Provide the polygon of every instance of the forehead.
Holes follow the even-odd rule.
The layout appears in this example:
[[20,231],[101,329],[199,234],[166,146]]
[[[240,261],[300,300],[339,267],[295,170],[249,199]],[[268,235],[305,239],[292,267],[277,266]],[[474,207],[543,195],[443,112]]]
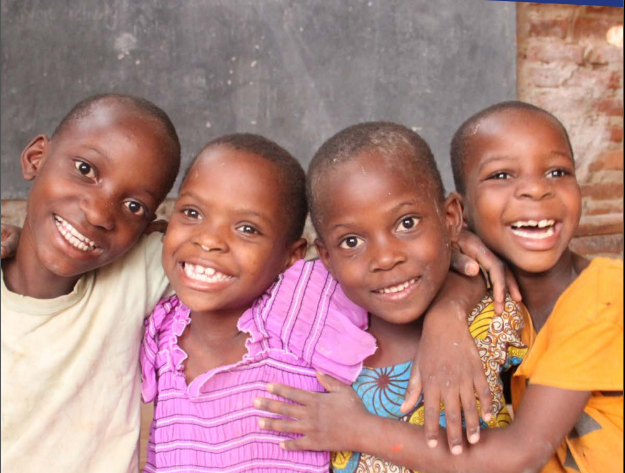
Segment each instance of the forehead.
[[217,199],[234,204],[238,201],[247,205],[274,211],[282,203],[284,188],[279,167],[275,163],[248,151],[234,149],[227,145],[218,145],[202,152],[190,170],[186,179],[181,188],[181,193],[193,187],[193,192],[208,200]]
[[563,128],[551,117],[546,114],[530,110],[513,110],[496,112],[483,118],[476,123],[466,139],[465,167],[469,161],[473,164],[489,150],[505,147],[511,152],[526,146],[533,146],[537,145],[567,154],[571,154],[569,144]]
[[437,197],[424,172],[419,172],[414,162],[407,158],[386,156],[378,151],[362,151],[351,160],[323,173],[322,179],[318,182],[314,197],[318,202],[318,210],[326,218],[343,218],[359,207],[375,209],[390,209],[400,201],[410,200],[424,205],[435,206],[438,202]]

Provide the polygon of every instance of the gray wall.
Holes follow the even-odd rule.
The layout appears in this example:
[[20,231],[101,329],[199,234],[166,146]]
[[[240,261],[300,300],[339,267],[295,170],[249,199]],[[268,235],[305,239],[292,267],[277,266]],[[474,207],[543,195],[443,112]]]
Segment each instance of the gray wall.
[[20,178],[19,151],[39,132],[51,133],[56,124],[75,102],[90,94],[111,91],[143,95],[167,110],[181,135],[184,159],[187,163],[206,141],[221,134],[239,131],[258,132],[278,141],[307,165],[319,144],[343,127],[362,121],[383,119],[400,122],[418,131],[432,146],[448,188],[453,187],[448,159],[448,143],[456,127],[469,115],[492,102],[515,98],[515,3],[480,0],[109,0],[1,0],[1,133],[2,199],[26,197],[29,186]]

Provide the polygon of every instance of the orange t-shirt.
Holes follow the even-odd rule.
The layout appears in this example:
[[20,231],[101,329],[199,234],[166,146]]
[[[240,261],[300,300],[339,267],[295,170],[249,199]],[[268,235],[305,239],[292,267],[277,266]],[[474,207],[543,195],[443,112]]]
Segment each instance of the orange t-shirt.
[[[623,471],[623,261],[597,257],[561,295],[543,328],[536,335],[531,318],[527,317],[521,339],[530,349],[514,376],[512,383],[513,408],[517,410],[528,383],[570,390],[590,391],[592,394],[577,424],[542,471],[546,473],[578,472],[587,473],[605,473]],[[602,395],[605,391],[620,392],[620,396]]]

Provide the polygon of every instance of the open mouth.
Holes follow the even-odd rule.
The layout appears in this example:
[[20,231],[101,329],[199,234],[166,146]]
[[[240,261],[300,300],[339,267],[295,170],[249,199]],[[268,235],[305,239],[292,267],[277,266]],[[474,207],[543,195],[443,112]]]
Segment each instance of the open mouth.
[[540,240],[548,238],[554,235],[556,222],[552,219],[544,219],[539,221],[532,220],[522,221],[517,221],[510,224],[513,233],[518,236],[529,239]]
[[378,294],[398,294],[407,293],[417,282],[418,278],[412,278],[412,279],[396,285],[386,287],[376,290],[372,291],[373,293]]
[[91,240],[77,230],[67,221],[57,215],[54,215],[55,223],[60,233],[67,242],[74,247],[84,252],[94,251],[97,247],[96,243]]
[[191,279],[207,283],[217,283],[226,282],[234,279],[234,276],[228,275],[218,271],[211,267],[185,262],[182,263],[182,268],[186,276]]

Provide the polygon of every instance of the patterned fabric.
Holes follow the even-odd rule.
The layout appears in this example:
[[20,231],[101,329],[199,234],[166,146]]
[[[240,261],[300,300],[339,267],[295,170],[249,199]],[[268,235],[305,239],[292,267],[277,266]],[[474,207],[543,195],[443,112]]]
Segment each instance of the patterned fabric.
[[[510,298],[506,299],[504,312],[499,316],[495,315],[492,297],[486,296],[472,312],[468,320],[470,331],[477,345],[491,391],[495,416],[487,424],[481,417],[480,405],[478,400],[478,410],[481,428],[503,427],[510,424],[511,418],[506,407],[500,373],[512,366],[520,364],[527,350],[520,340],[523,323],[523,319],[518,306]],[[424,407],[422,395],[412,410],[406,414],[399,412],[409,383],[412,361],[390,367],[376,368],[365,368],[352,386],[362,400],[368,411],[380,416],[418,425],[424,425]],[[408,473],[412,471],[371,455],[355,452],[336,452],[332,454],[332,471],[350,473]],[[444,429],[446,425],[444,406],[441,402],[440,409],[439,423]]]
[[350,302],[319,261],[311,262],[300,261],[290,269],[239,319],[238,328],[250,335],[246,342],[247,353],[240,362],[208,371],[195,379],[187,386],[184,371],[184,361],[188,357],[176,342],[191,322],[189,311],[176,296],[161,301],[147,322],[141,356],[143,380],[142,395],[146,402],[155,401],[154,419],[151,426],[147,460],[144,471],[164,473],[185,472],[327,472],[329,468],[329,452],[285,451],[278,444],[294,435],[260,430],[257,420],[270,414],[253,407],[255,397],[276,397],[266,392],[267,382],[276,382],[311,391],[324,391],[314,373],[317,369],[350,384],[362,369],[362,361],[375,351],[375,339],[365,331],[367,320],[366,312]]

